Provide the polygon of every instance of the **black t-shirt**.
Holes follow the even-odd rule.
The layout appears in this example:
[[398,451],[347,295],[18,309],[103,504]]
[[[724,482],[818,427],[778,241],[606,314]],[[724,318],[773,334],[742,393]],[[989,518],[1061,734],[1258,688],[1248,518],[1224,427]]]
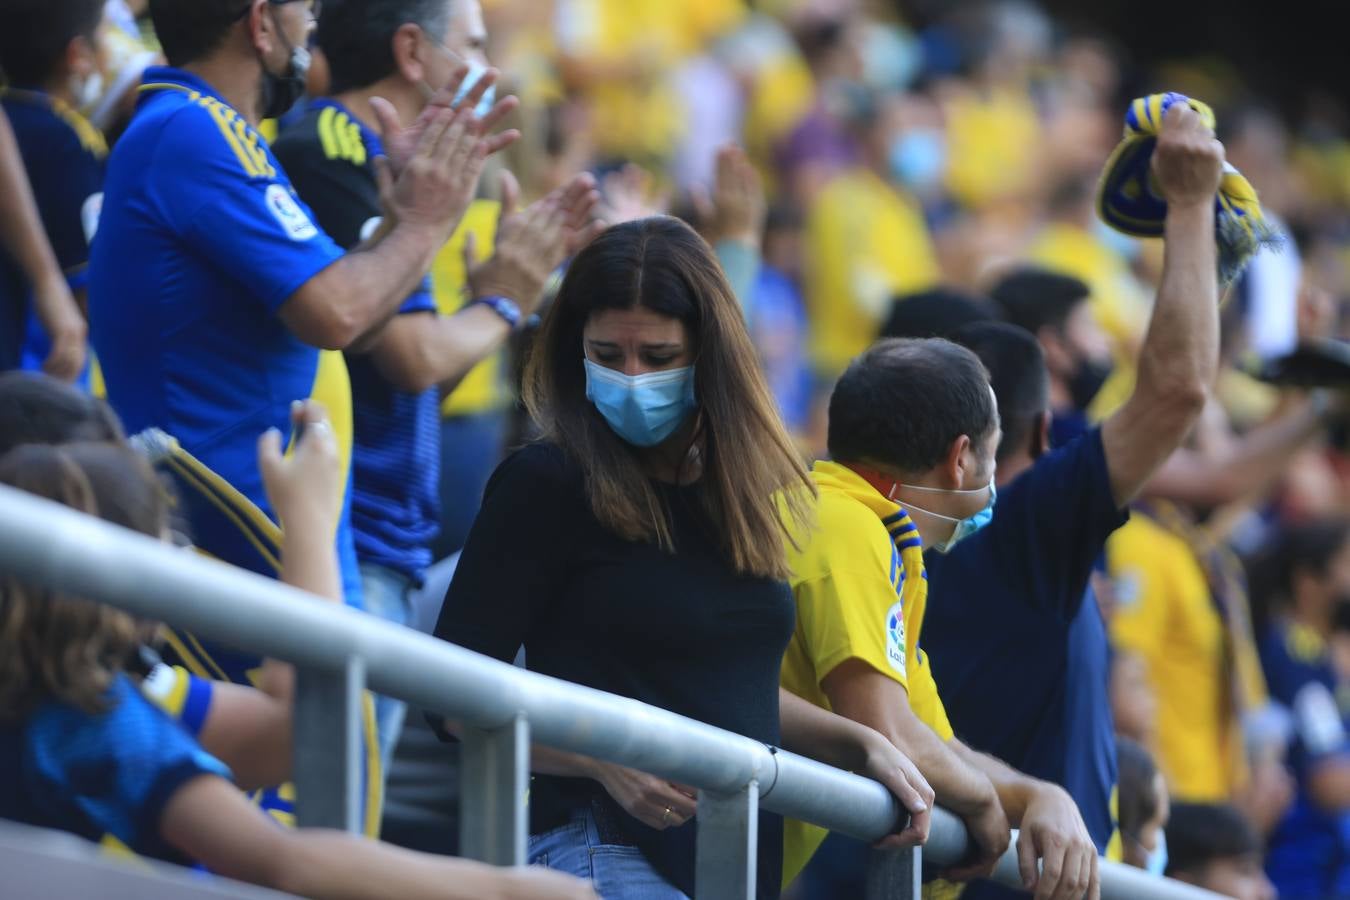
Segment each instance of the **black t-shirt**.
[[[438,637],[503,660],[512,660],[523,643],[529,669],[645,702],[772,745],[779,742],[778,684],[781,661],[794,626],[794,600],[786,583],[737,574],[726,560],[715,528],[698,504],[696,488],[658,485],[670,512],[676,553],[670,555],[655,545],[625,541],[603,527],[589,509],[581,471],[553,444],[533,444],[509,457],[492,476],[434,631]],[[536,775],[531,792],[531,830],[535,835],[566,823],[573,812],[592,807],[622,831],[662,875],[687,894],[693,894],[696,819],[682,827],[657,832],[625,814],[594,780]],[[781,876],[782,824],[778,815],[760,813],[758,897],[777,898]]]

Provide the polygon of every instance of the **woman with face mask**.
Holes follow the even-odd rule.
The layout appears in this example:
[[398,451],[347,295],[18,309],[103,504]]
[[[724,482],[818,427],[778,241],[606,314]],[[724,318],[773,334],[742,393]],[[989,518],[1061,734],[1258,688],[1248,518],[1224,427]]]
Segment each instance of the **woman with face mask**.
[[[787,529],[805,527],[813,488],[774,408],[733,295],[709,247],[681,221],[652,217],[609,229],[575,259],[544,322],[525,375],[525,401],[544,437],[508,458],[493,476],[442,609],[436,636],[506,661],[523,645],[529,669],[638,700],[882,779],[916,816],[908,842],[926,836],[926,810],[932,795],[912,765],[873,731],[786,698],[780,714],[779,671],[795,618],[784,549]],[[695,790],[612,764],[535,748],[529,861],[590,878],[604,898],[682,898],[694,892]],[[757,896],[778,897],[783,825],[776,815],[760,813]]]

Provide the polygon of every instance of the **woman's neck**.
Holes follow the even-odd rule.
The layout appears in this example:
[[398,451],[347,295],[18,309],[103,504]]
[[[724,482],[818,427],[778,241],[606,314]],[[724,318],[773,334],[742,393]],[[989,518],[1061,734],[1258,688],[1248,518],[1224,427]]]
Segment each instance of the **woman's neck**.
[[639,454],[643,465],[649,476],[660,482],[678,485],[689,485],[699,480],[703,473],[703,441],[697,433],[699,422],[697,417],[691,417],[669,439],[654,447],[643,449]]

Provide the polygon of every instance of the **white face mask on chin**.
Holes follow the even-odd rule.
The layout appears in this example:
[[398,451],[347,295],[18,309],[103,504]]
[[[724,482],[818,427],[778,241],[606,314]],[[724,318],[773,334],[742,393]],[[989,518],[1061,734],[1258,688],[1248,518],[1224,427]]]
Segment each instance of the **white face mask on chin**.
[[96,71],[91,74],[83,77],[72,75],[69,82],[69,87],[72,98],[72,105],[81,112],[86,112],[91,110],[102,96],[104,87],[104,80],[101,72]]

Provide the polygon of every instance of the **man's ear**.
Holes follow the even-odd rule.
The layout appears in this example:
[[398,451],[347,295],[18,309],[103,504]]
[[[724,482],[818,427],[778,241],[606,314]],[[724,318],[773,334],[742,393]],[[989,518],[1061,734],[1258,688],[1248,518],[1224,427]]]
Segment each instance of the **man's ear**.
[[942,486],[949,489],[958,490],[963,489],[966,470],[976,464],[973,455],[973,445],[968,435],[961,435],[953,441],[945,457],[939,466]]
[[269,0],[253,0],[252,6],[245,17],[248,27],[249,41],[256,53],[265,57],[278,43],[276,19],[268,12]]
[[1032,460],[1038,459],[1051,449],[1050,432],[1052,420],[1052,413],[1048,410],[1044,410],[1037,415],[1032,428],[1030,436],[1031,443],[1028,449]]
[[415,84],[426,80],[426,71],[422,56],[425,51],[421,28],[414,23],[405,23],[398,28],[391,39],[391,49],[395,67],[405,80]]

